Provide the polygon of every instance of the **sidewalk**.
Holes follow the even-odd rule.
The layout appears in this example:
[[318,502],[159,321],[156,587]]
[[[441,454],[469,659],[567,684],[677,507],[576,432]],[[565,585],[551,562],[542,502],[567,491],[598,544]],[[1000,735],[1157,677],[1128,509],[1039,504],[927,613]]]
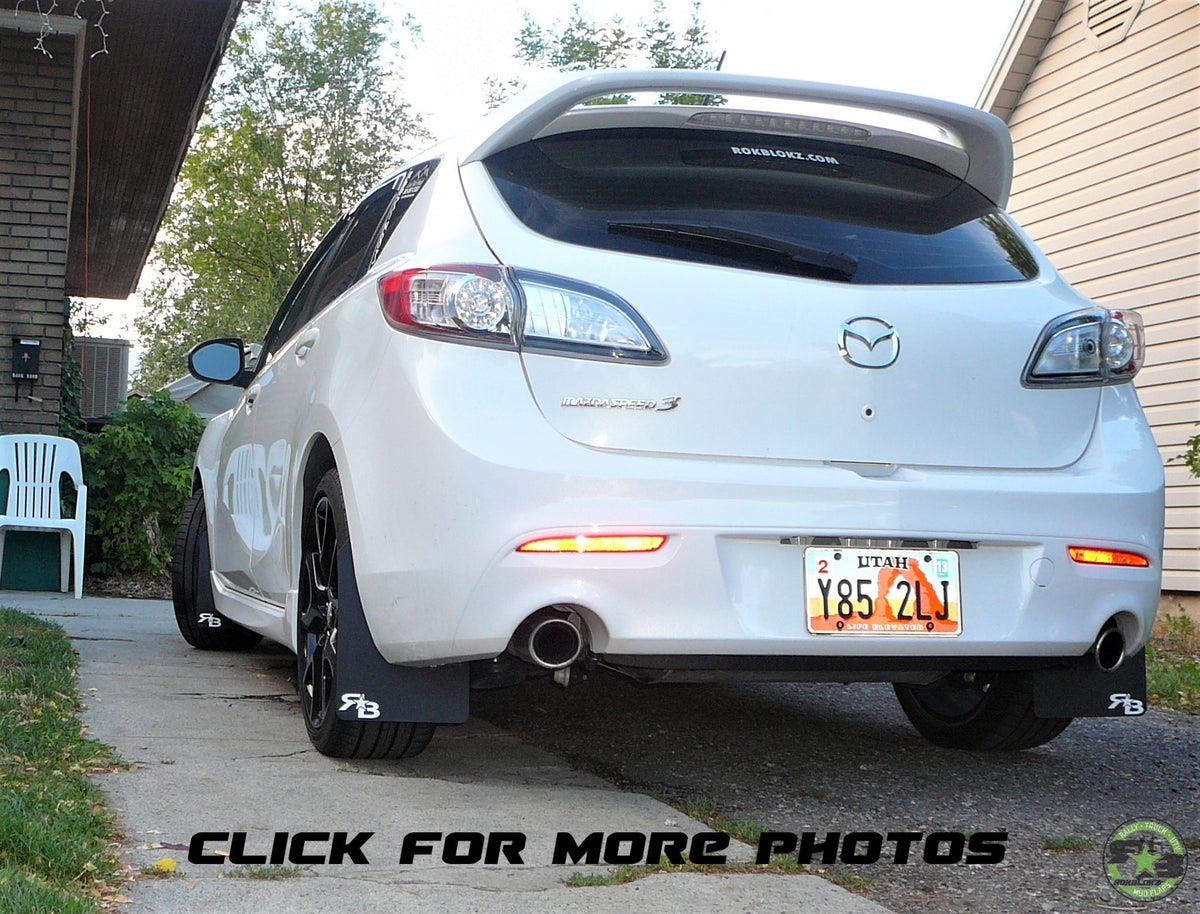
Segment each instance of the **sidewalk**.
[[[573,872],[607,873],[610,868],[551,864],[556,834],[567,831],[579,841],[590,832],[704,832],[709,828],[646,796],[625,793],[479,720],[439,730],[428,750],[416,759],[396,762],[351,762],[324,758],[309,746],[298,711],[291,653],[271,645],[243,655],[195,651],[179,637],[168,602],[90,598],[77,601],[63,594],[3,592],[0,602],[63,624],[81,658],[79,684],[90,734],[114,747],[136,770],[97,777],[125,831],[120,856],[137,870],[168,855],[178,862],[180,875],[163,879],[140,879],[127,888],[123,911],[229,914],[350,910],[357,914],[435,910],[453,912],[687,912],[777,910],[887,914],[884,908],[812,876],[662,874],[622,886],[571,888],[563,883]],[[315,864],[293,879],[230,878],[231,864],[189,864],[186,851],[153,845],[187,845],[198,832],[245,832],[247,853],[269,855],[276,832],[375,833],[360,846],[369,863]],[[453,865],[441,862],[440,845],[411,864],[399,864],[405,834],[414,832],[520,832],[528,837],[521,864]],[[751,859],[752,850],[734,842],[729,859]],[[331,841],[312,839],[312,851],[328,850]],[[205,850],[226,850],[229,842],[212,840]]]

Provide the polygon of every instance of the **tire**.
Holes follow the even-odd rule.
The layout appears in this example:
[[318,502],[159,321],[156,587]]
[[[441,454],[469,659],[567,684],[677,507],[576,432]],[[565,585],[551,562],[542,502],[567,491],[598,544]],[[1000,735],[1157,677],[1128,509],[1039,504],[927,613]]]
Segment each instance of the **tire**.
[[1059,735],[1071,722],[1073,718],[1040,718],[1035,715],[1033,707],[1033,691],[1028,678],[1002,673],[973,673],[954,672],[928,685],[893,684],[902,708],[912,724],[925,738],[937,745],[949,748],[982,751],[1017,751],[1045,744]]
[[316,750],[330,757],[362,759],[394,759],[415,756],[426,748],[436,727],[432,724],[343,720],[337,716],[338,677],[337,626],[339,581],[336,554],[349,537],[344,498],[337,469],[331,469],[321,478],[306,509],[301,534],[301,560],[297,622],[297,674],[301,708],[309,738]]
[[202,492],[198,491],[186,502],[178,529],[172,555],[172,596],[177,625],[184,639],[194,647],[206,650],[246,650],[258,644],[262,636],[230,620],[217,610],[214,603],[210,573],[211,566],[205,506]]

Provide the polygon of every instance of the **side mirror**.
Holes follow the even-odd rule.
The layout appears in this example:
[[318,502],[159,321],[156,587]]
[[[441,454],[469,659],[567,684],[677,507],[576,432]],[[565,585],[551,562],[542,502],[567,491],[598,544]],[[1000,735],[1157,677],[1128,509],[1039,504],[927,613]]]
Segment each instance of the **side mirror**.
[[200,343],[189,352],[187,360],[190,374],[200,380],[213,383],[230,384],[237,384],[245,372],[244,352],[242,340],[235,338],[221,338]]

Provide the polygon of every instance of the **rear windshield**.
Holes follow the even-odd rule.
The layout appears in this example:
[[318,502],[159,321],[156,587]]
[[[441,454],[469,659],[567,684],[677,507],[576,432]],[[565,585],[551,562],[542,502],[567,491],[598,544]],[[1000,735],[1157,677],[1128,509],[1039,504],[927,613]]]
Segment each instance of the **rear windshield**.
[[1020,281],[1037,275],[1035,260],[1006,216],[976,190],[936,166],[890,152],[821,140],[696,129],[630,128],[567,133],[532,141],[492,155],[484,164],[510,208],[531,230],[562,241],[603,249],[862,284],[934,284]]

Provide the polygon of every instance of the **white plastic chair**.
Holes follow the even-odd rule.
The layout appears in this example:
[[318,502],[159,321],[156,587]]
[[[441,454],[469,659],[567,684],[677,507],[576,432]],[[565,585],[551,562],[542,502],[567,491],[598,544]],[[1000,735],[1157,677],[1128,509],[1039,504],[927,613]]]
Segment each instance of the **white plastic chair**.
[[[9,530],[60,531],[60,590],[68,592],[71,547],[74,551],[75,599],[80,599],[82,592],[87,493],[83,480],[80,453],[75,441],[61,437],[38,435],[0,435],[0,471],[8,472],[8,494],[4,513],[0,517],[0,572],[3,567],[5,533]],[[77,491],[74,517],[61,517],[60,482],[64,474],[71,478]]]

